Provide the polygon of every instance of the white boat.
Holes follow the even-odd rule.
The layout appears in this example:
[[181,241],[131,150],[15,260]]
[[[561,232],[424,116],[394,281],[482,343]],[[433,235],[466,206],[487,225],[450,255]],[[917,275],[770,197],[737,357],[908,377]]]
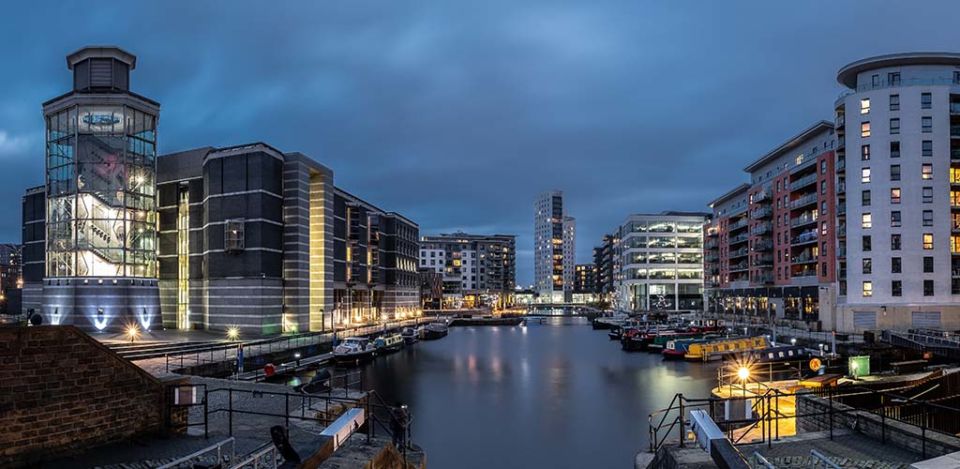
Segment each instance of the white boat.
[[372,341],[366,338],[358,337],[351,337],[346,339],[334,348],[333,354],[333,358],[336,363],[358,363],[373,358],[376,349]]

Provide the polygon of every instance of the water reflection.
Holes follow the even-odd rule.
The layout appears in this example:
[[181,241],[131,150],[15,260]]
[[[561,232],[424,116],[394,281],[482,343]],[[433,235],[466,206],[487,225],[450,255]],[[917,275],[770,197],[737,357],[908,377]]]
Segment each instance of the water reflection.
[[677,391],[692,396],[706,396],[715,378],[715,368],[696,363],[662,361],[659,355],[643,353],[625,353],[601,331],[593,331],[583,319],[551,318],[524,328],[502,327],[452,328],[448,337],[438,341],[426,341],[389,356],[378,358],[363,367],[364,381],[390,401],[408,403],[414,415],[413,439],[427,450],[430,468],[631,467],[634,454],[647,446],[647,417],[650,412],[666,405]]

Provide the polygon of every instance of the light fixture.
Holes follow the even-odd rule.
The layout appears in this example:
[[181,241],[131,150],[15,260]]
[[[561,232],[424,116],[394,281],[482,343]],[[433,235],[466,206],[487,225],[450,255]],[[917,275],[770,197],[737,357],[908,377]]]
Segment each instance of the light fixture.
[[228,339],[234,341],[238,340],[240,332],[238,328],[236,327],[230,327],[229,329],[228,327],[226,334]]
[[741,366],[737,371],[737,375],[740,381],[743,382],[747,380],[750,376],[750,372],[749,368],[745,366]]
[[126,326],[125,335],[129,338],[132,343],[140,336],[140,331],[139,326],[135,323],[131,323]]

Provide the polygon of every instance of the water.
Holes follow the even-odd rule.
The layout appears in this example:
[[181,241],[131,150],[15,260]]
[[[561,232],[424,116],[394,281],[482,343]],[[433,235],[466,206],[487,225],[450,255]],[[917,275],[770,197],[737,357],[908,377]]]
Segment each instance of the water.
[[605,331],[594,331],[585,320],[568,318],[522,327],[479,327],[451,328],[448,337],[435,341],[424,341],[397,353],[374,360],[362,369],[367,387],[374,387],[389,403],[402,402],[409,405],[413,416],[412,429],[413,441],[425,449],[430,469],[465,468],[598,468],[633,467],[634,453],[646,449],[648,442],[648,416],[651,411],[667,406],[676,393],[706,397],[715,382],[715,368],[709,365],[662,360],[659,354],[620,351],[619,343],[609,340]]

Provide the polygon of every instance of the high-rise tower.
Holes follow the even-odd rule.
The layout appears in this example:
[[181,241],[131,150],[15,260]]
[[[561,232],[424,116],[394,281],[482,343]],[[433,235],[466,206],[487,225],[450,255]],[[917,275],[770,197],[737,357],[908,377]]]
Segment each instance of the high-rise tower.
[[575,218],[566,216],[562,191],[551,191],[540,194],[535,203],[535,244],[534,248],[535,268],[535,283],[541,302],[558,303],[570,301],[572,295],[575,261]]
[[46,216],[45,271],[42,288],[41,312],[46,323],[75,325],[94,330],[115,329],[134,322],[146,330],[154,324],[159,312],[155,184],[157,133],[159,103],[131,92],[129,88],[129,74],[136,64],[136,56],[116,47],[86,47],[68,55],[67,64],[73,75],[73,90],[42,104],[46,127]]

